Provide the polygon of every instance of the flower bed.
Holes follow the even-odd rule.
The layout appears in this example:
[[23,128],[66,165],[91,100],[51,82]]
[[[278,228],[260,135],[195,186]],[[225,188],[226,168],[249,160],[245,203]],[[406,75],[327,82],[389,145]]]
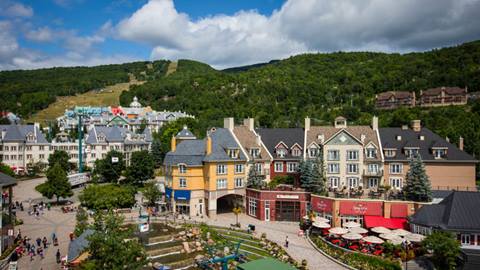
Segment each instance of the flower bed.
[[340,248],[335,247],[327,243],[320,237],[316,236],[312,236],[311,239],[314,244],[320,249],[335,259],[354,268],[361,270],[401,270],[402,268],[398,261],[394,261],[389,259],[382,258],[377,256],[373,256],[357,253],[349,252],[344,250]]

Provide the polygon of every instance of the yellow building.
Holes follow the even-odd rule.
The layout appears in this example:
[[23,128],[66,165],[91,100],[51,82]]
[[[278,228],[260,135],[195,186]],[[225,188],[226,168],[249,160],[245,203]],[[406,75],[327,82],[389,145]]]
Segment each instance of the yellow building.
[[233,118],[226,118],[224,128],[213,128],[209,130],[206,138],[201,140],[196,138],[186,127],[171,140],[171,150],[166,156],[164,162],[166,173],[166,193],[173,211],[192,216],[202,216],[206,214],[211,217],[220,212],[229,212],[234,206],[244,206],[244,202],[247,172],[246,170],[247,156],[233,133]]

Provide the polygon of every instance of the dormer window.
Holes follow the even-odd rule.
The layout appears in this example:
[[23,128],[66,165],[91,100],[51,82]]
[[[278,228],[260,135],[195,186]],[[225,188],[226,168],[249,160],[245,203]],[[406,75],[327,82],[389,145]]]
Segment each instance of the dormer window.
[[418,152],[419,150],[415,148],[407,148],[409,149],[405,149],[405,156],[408,158],[415,158],[418,154]]
[[251,148],[250,151],[250,155],[254,158],[258,158],[260,154],[260,149],[258,148]]
[[105,142],[106,137],[105,136],[103,133],[99,134],[97,137],[97,141],[100,142]]
[[395,157],[396,153],[396,150],[394,149],[386,149],[385,152],[385,156],[388,157]]
[[318,149],[316,147],[312,147],[308,149],[308,153],[310,158],[312,158],[317,157],[319,153],[318,154]]
[[283,158],[286,156],[286,149],[277,149],[277,150],[276,152],[278,157]]
[[228,148],[227,153],[230,158],[236,158],[234,159],[238,158],[239,154],[239,150],[237,149],[229,149]]
[[366,150],[366,154],[367,158],[376,158],[377,156],[377,152],[375,148],[367,148]]
[[179,168],[179,173],[183,174],[187,172],[187,166],[185,164],[181,164],[177,167]]
[[27,136],[27,141],[31,142],[35,141],[35,136],[33,134],[29,133]]
[[435,148],[434,150],[433,148],[433,152],[432,150],[435,159],[441,159],[446,158],[447,153],[447,149],[445,148]]
[[292,149],[292,156],[293,156],[297,157],[301,155],[301,150],[297,148],[293,148],[295,149]]

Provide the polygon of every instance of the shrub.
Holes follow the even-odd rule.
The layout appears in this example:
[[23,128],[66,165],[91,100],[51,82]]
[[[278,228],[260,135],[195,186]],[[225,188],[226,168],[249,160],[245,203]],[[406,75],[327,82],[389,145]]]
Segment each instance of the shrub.
[[120,186],[115,184],[99,185],[93,185],[89,186],[83,190],[79,197],[81,204],[89,209],[99,210],[108,209],[123,208],[127,208],[132,207],[135,203],[135,197],[134,199],[135,191],[133,188]]

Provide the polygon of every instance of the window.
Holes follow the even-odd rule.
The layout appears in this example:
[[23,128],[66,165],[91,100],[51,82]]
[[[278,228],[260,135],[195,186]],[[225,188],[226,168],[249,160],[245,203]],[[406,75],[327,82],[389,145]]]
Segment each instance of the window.
[[228,151],[227,152],[229,157],[232,158],[238,158],[238,153],[239,153],[238,149],[228,149]]
[[367,158],[376,158],[376,149],[374,148],[367,148],[366,150],[366,154]]
[[407,158],[413,158],[417,156],[418,154],[418,149],[405,149],[405,154]]
[[328,150],[327,158],[328,160],[332,160],[333,161],[338,160],[340,159],[340,155],[339,150]]
[[347,152],[347,160],[358,160],[358,155],[359,157],[358,152],[359,154],[358,150],[350,150],[348,151]]
[[275,162],[274,167],[275,172],[283,172],[283,162]]
[[295,172],[297,171],[298,163],[296,162],[287,162],[287,172]]
[[44,154],[40,154],[39,157],[40,159],[44,159],[44,157],[45,159]]
[[243,187],[243,178],[235,178],[235,188],[239,188]]
[[96,158],[96,154],[95,153],[91,153],[91,158]]
[[248,214],[252,216],[256,216],[257,208],[257,201],[253,199],[249,199],[249,204],[248,209],[249,213]]
[[338,163],[329,163],[327,167],[328,171],[328,173],[339,173],[340,169],[340,167]]
[[255,170],[256,172],[261,174],[262,172],[262,163],[256,163],[255,166]]
[[286,156],[286,150],[284,149],[278,149],[277,152],[277,156],[283,158]]
[[256,148],[251,148],[250,151],[250,155],[254,158],[255,158],[259,157],[260,149]]
[[217,167],[216,173],[219,174],[226,174],[227,172],[227,166],[223,164],[218,164]]
[[4,146],[4,151],[9,151],[9,146]]
[[42,145],[43,146],[39,146],[39,150],[42,151],[44,151],[44,146]]
[[31,151],[32,150],[32,146],[26,146],[25,150],[26,148],[26,151]]
[[433,151],[435,159],[441,159],[446,157],[446,149],[437,149]]
[[368,172],[371,173],[378,173],[379,169],[379,168],[378,164],[368,164]]
[[187,186],[187,182],[185,178],[179,178],[179,187],[182,188],[186,188]]
[[392,149],[388,149],[390,150],[385,150],[385,156],[388,157],[395,157],[396,153],[396,151]]
[[348,186],[349,188],[353,188],[358,187],[359,183],[359,179],[355,177],[349,177],[348,179],[347,177]]
[[380,179],[376,178],[369,178],[368,181],[368,188],[374,188],[378,187],[378,182],[379,182],[378,180]]
[[359,166],[357,165],[359,164],[355,164],[353,163],[351,164],[347,164],[347,173],[354,174],[358,173]]
[[184,174],[187,172],[187,168],[186,165],[182,164],[180,164],[179,167],[179,173]]
[[32,154],[27,154],[26,156],[27,160],[33,159],[32,158]]
[[11,150],[13,151],[17,151],[17,147],[15,146],[11,146]]
[[464,245],[471,245],[471,238],[470,234],[461,234],[460,241],[461,239],[461,243],[462,247]]
[[18,159],[21,160],[23,160],[23,155],[18,155]]
[[107,150],[107,146],[103,145],[102,148],[102,150]]
[[401,174],[403,170],[403,164],[397,163],[394,163],[390,164],[390,173],[393,174]]
[[227,179],[217,179],[217,189],[227,189]]
[[338,188],[339,184],[339,178],[337,177],[329,177],[329,186],[332,188]]
[[292,156],[293,156],[297,157],[301,155],[301,150],[297,148],[294,148],[292,151]]
[[390,184],[392,188],[397,189],[401,189],[402,187],[402,179],[400,178],[390,178]]
[[309,147],[308,153],[310,158],[312,158],[317,157],[319,153],[318,154],[318,149],[314,147],[310,148]]
[[235,173],[238,174],[243,173],[244,171],[244,165],[242,164],[235,164]]

